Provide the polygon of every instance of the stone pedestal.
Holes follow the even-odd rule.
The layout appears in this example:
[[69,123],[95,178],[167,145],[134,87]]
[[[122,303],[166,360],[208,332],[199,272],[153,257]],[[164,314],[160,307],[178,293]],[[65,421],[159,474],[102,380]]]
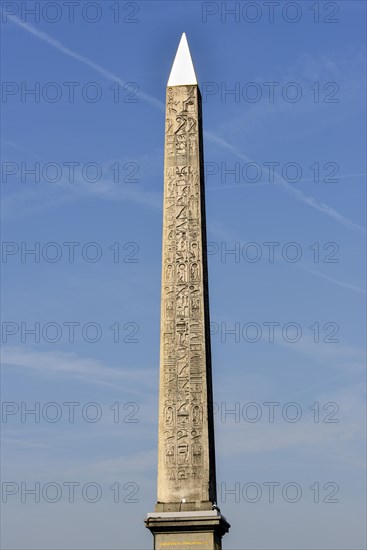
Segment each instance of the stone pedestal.
[[148,514],[145,522],[146,526],[152,533],[154,537],[154,550],[186,550],[190,549],[201,550],[222,550],[221,540],[223,535],[228,532],[230,526],[224,517],[216,510],[203,512],[158,512]]

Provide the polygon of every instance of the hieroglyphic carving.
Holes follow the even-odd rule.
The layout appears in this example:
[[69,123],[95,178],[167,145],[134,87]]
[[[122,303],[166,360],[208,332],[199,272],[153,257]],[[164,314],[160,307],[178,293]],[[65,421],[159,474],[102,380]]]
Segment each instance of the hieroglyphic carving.
[[162,333],[161,348],[160,427],[159,450],[160,455],[159,472],[162,481],[158,488],[158,499],[167,502],[179,501],[180,494],[193,501],[202,500],[201,486],[197,479],[209,484],[208,436],[205,329],[205,318],[203,260],[203,241],[201,212],[199,128],[198,90],[196,86],[178,86],[167,90],[165,145],[165,179],[163,240],[161,329]]

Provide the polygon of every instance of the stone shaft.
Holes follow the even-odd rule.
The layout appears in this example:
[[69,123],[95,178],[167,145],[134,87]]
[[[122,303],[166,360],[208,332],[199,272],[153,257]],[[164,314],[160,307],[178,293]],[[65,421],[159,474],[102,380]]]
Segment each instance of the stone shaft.
[[167,87],[166,108],[164,189],[161,314],[160,371],[158,462],[158,486],[157,511],[211,510],[216,494],[213,412],[207,269],[201,104],[201,97],[197,84]]

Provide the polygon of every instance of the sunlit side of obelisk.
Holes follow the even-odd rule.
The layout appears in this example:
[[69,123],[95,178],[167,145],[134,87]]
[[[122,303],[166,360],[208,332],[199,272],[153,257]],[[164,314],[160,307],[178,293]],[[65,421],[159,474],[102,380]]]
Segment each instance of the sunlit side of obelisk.
[[158,442],[158,485],[155,512],[147,515],[146,524],[154,536],[154,549],[183,548],[194,547],[198,550],[220,550],[222,535],[228,531],[229,525],[216,506],[216,490],[212,387],[206,242],[201,97],[186,37],[183,33],[168,82],[166,100],[163,225],[160,351],[159,427]]

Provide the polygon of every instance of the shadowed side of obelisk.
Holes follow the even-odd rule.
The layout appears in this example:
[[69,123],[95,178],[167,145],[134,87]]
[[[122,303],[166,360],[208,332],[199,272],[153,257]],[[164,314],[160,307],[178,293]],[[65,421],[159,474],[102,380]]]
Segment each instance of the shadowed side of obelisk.
[[230,526],[215,508],[216,490],[212,384],[205,215],[204,170],[202,132],[201,98],[187,42],[183,34],[168,83],[166,101],[162,273],[158,458],[158,497],[154,515],[149,513],[146,523],[155,536],[155,548],[168,547],[170,542],[180,549],[180,544],[202,544],[208,550],[221,548],[221,537]]

